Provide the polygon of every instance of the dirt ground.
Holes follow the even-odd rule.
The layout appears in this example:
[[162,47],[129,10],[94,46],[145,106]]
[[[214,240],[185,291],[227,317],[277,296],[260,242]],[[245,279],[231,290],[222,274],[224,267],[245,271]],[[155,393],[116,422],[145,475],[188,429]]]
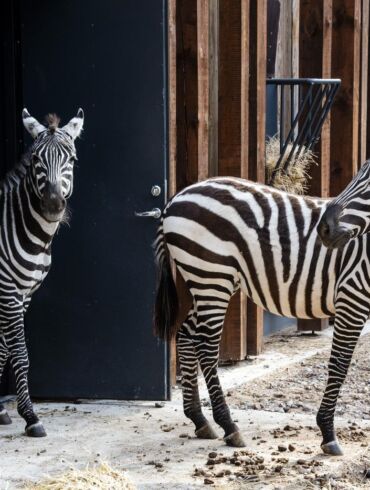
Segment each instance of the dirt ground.
[[[264,355],[235,366],[221,368],[221,378],[232,414],[242,431],[248,448],[235,450],[224,445],[221,429],[215,427],[220,436],[220,440],[204,441],[195,438],[192,425],[183,417],[180,390],[174,389],[173,400],[161,407],[153,403],[127,402],[39,403],[36,408],[48,432],[47,438],[33,440],[23,435],[24,423],[16,414],[14,403],[7,404],[14,424],[0,427],[0,490],[20,488],[28,481],[36,482],[47,474],[55,475],[71,468],[82,468],[105,461],[115,468],[126,470],[133,483],[140,489],[188,489],[211,486],[221,489],[310,489],[314,488],[339,489],[365,488],[370,482],[363,473],[370,464],[370,411],[368,393],[370,389],[369,333],[361,337],[337,410],[338,435],[345,453],[343,457],[329,457],[322,454],[320,448],[320,435],[315,423],[315,416],[324,388],[331,341],[329,330],[315,336],[304,336],[289,332],[266,340]],[[203,382],[201,392],[205,412],[211,421],[210,409]]]

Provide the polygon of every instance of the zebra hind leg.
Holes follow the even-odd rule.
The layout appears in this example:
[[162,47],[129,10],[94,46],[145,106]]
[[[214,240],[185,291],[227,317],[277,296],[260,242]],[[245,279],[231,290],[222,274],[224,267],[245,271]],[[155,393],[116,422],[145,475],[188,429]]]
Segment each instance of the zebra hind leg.
[[199,395],[198,382],[198,361],[195,352],[192,337],[195,328],[196,320],[196,314],[193,308],[180,328],[177,337],[177,348],[182,377],[182,387],[184,411],[185,415],[194,423],[196,436],[201,439],[216,439],[217,435],[205,417],[202,412]]
[[223,324],[228,305],[229,299],[217,299],[212,303],[207,297],[207,300],[197,302],[197,327],[194,342],[196,352],[207,386],[212,406],[213,416],[216,423],[222,427],[225,433],[224,440],[227,445],[234,447],[243,447],[246,446],[237,426],[232,420],[229,409],[226,403],[218,375],[217,370],[219,358],[219,346]]
[[337,401],[340,389],[346,377],[355,347],[368,314],[354,316],[352,309],[351,312],[352,317],[349,325],[349,316],[340,317],[340,306],[336,306],[337,314],[335,319],[334,332],[331,355],[329,362],[329,368],[327,384],[319,410],[317,414],[317,424],[321,431],[323,439],[321,447],[325,454],[337,456],[344,454],[336,437],[334,425],[334,415]]
[[[9,352],[5,343],[5,339],[1,334],[0,337],[0,381],[1,379],[6,362],[9,356]],[[7,411],[4,406],[0,403],[0,425],[8,425],[12,423],[12,421]]]

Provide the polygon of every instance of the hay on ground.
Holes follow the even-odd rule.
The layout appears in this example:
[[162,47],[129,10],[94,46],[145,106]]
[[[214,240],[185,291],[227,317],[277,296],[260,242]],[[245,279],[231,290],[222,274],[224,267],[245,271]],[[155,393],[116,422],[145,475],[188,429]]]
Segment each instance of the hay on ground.
[[[281,190],[292,193],[301,195],[305,193],[308,187],[308,179],[312,178],[308,174],[309,169],[312,164],[317,164],[314,153],[310,150],[303,148],[299,156],[297,158],[297,148],[294,153],[290,164],[286,172],[281,169],[277,170],[274,179],[273,186]],[[272,174],[275,168],[277,162],[280,156],[280,142],[278,136],[274,136],[267,141],[266,146],[266,179],[267,183],[270,183]],[[293,147],[292,143],[289,143],[280,166],[283,167]]]
[[85,490],[98,489],[131,490],[135,490],[135,486],[130,481],[124,473],[113,469],[106,463],[101,463],[100,465],[92,468],[87,467],[86,469],[82,470],[73,469],[57,476],[49,476],[39,483],[26,485],[23,490]]

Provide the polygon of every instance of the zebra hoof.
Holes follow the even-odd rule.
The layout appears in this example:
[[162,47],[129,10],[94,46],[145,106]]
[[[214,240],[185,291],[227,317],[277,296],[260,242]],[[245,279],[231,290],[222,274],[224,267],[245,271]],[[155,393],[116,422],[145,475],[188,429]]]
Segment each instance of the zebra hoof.
[[4,409],[5,410],[0,411],[0,425],[8,425],[12,423],[12,421],[6,410]]
[[218,436],[212,427],[207,423],[199,429],[195,431],[196,436],[201,439],[216,439],[219,437]]
[[25,432],[28,437],[44,437],[47,435],[45,430],[41,422],[37,422],[33,424],[27,427],[26,426]]
[[342,456],[343,452],[337,440],[335,440],[328,443],[322,444],[321,443],[321,447],[324,453],[328,455],[337,456]]
[[230,435],[224,437],[224,440],[228,446],[235,447],[245,447],[246,445],[240,432],[236,432],[229,434]]

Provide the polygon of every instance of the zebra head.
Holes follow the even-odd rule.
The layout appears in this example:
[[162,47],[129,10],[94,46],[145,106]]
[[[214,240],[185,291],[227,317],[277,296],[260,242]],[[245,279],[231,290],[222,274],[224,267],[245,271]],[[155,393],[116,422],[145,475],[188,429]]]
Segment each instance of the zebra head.
[[370,228],[370,160],[368,160],[344,190],[344,191],[331,201],[324,212],[318,225],[318,233],[324,245],[330,248],[342,248],[350,239],[368,232]]
[[30,115],[27,109],[23,109],[22,116],[24,126],[34,139],[30,152],[30,171],[29,175],[32,187],[39,200],[41,213],[44,219],[50,222],[57,222],[62,219],[66,208],[66,203],[73,190],[73,171],[76,152],[74,141],[81,133],[83,127],[84,117],[82,109],[78,110],[77,115],[70,120],[68,124],[60,128],[58,127],[60,119],[54,114],[48,114],[47,119],[47,128]]

